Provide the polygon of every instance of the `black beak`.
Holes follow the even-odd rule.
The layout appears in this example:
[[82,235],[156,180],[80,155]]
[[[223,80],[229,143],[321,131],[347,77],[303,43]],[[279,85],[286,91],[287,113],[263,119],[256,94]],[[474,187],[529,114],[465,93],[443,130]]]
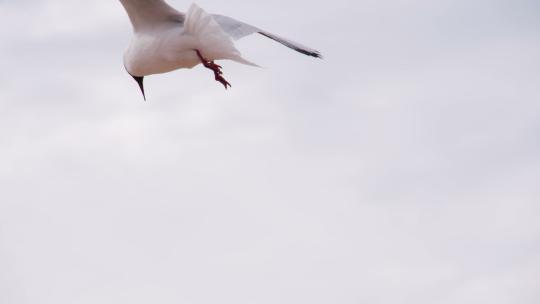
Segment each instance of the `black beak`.
[[144,76],[131,76],[135,79],[139,86],[141,90],[143,97],[144,100],[146,101],[144,89],[143,82]]

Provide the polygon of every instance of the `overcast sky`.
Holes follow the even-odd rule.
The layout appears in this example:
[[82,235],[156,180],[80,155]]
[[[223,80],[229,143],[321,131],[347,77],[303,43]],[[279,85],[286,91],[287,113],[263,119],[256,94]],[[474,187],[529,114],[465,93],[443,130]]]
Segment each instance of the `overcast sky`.
[[[497,1],[463,0],[330,1],[280,0],[263,2],[238,0],[197,2],[206,11],[228,15],[320,50],[326,58],[322,61],[298,54],[264,37],[249,37],[237,43],[245,58],[261,65],[262,69],[223,61],[224,73],[232,88],[226,91],[203,66],[145,78],[148,101],[143,101],[136,83],[123,69],[122,56],[131,36],[131,24],[118,0],[81,1],[0,1],[0,304],[182,303],[205,304],[301,303],[540,304],[540,2],[536,0]],[[185,12],[191,2],[169,1],[171,5]]]

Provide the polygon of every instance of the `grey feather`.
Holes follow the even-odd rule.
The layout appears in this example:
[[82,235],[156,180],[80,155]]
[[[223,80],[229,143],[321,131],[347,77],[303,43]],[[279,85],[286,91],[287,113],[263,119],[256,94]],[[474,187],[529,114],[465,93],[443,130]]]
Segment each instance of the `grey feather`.
[[256,33],[260,34],[264,36],[282,44],[296,51],[306,55],[318,58],[322,58],[321,54],[315,50],[279,36],[260,29],[251,25],[244,23],[227,16],[219,15],[212,15],[216,21],[225,32],[235,40],[237,40],[246,36]]

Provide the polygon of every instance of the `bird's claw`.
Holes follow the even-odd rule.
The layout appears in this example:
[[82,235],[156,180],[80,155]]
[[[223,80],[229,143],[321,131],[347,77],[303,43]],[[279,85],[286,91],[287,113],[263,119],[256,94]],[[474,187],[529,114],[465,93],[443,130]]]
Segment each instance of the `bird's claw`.
[[216,75],[215,78],[215,80],[223,84],[225,88],[226,90],[228,85],[228,87],[231,87],[231,84],[220,75]]
[[215,76],[215,80],[219,82],[224,85],[225,89],[227,89],[227,87],[231,87],[231,84],[221,76],[223,74],[222,70],[222,66],[218,65],[214,61],[210,61],[204,58],[200,52],[200,51],[196,50],[196,52],[203,65],[207,68],[212,70],[213,71]]

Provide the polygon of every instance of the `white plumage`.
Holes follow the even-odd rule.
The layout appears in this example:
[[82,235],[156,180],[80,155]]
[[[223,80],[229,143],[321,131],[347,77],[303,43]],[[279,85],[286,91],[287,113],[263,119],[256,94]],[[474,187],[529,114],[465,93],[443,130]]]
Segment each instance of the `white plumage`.
[[195,4],[191,6],[186,14],[177,11],[162,0],[120,0],[126,11],[133,26],[134,34],[128,48],[124,54],[124,65],[128,73],[137,80],[144,96],[143,77],[149,75],[168,72],[182,68],[191,68],[201,63],[206,67],[214,71],[215,79],[223,84],[226,88],[231,85],[222,76],[221,67],[212,61],[216,60],[228,59],[244,64],[255,65],[242,57],[240,53],[235,47],[233,41],[254,33],[258,33],[306,55],[320,57],[320,53],[312,49],[228,17],[220,15],[210,15]]

